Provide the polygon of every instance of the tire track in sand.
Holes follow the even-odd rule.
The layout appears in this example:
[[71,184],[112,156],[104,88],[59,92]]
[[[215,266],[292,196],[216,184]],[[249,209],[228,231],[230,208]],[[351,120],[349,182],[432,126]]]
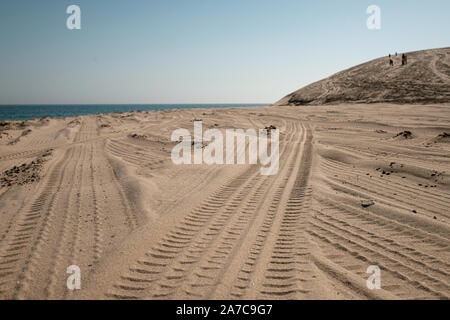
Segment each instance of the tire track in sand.
[[23,288],[23,283],[29,280],[25,278],[24,273],[28,269],[31,257],[40,243],[42,238],[46,236],[44,232],[46,224],[49,223],[49,216],[63,186],[63,181],[66,168],[69,164],[69,160],[73,157],[74,150],[72,148],[66,150],[62,157],[53,168],[44,184],[43,190],[32,202],[28,208],[18,213],[19,217],[16,224],[6,236],[4,240],[4,245],[0,250],[2,272],[0,276],[2,283],[1,291],[9,293],[5,298],[18,298],[17,293]]
[[[233,245],[219,242],[218,238],[234,244],[238,235],[252,219],[259,200],[266,193],[262,190],[269,187],[269,183],[263,184],[269,179],[274,178],[260,176],[259,168],[252,166],[239,176],[232,179],[224,184],[198,207],[182,218],[181,222],[169,231],[164,238],[130,269],[128,273],[122,276],[120,281],[116,282],[111,290],[107,293],[107,297],[122,299],[157,298],[173,298],[179,294],[194,297],[191,292],[186,292],[182,286],[186,279],[197,273],[196,270],[217,270],[216,267],[203,266],[200,262],[208,261],[207,253],[216,248],[226,255],[231,252]],[[231,231],[230,226],[236,227],[235,232]],[[284,154],[285,146],[280,154]],[[291,132],[291,136],[296,133]]]
[[227,268],[223,268],[220,276],[207,288],[194,282],[190,285],[199,287],[198,292],[201,289],[208,289],[202,298],[214,299],[225,298],[241,298],[245,292],[249,287],[252,280],[253,272],[257,266],[260,256],[262,250],[267,243],[267,239],[270,232],[279,207],[283,197],[283,191],[290,191],[289,181],[296,166],[297,160],[305,134],[305,129],[299,127],[299,122],[294,122],[294,136],[286,143],[291,151],[281,158],[279,162],[287,164],[282,166],[280,172],[272,184],[258,210],[257,216],[254,222],[241,237],[239,240],[236,252],[233,260],[228,259]]
[[[296,299],[305,298],[315,290],[313,280],[317,277],[313,265],[309,262],[310,248],[309,241],[306,234],[310,218],[310,196],[312,191],[309,185],[309,179],[312,166],[312,131],[306,127],[301,147],[301,151],[295,159],[292,177],[289,183],[290,187],[285,189],[267,240],[268,245],[263,248],[257,266],[253,272],[254,276],[251,280],[251,288],[248,292],[242,291],[242,286],[236,285],[236,295],[247,299]],[[238,280],[245,280],[245,274],[249,272],[249,268],[244,268]]]

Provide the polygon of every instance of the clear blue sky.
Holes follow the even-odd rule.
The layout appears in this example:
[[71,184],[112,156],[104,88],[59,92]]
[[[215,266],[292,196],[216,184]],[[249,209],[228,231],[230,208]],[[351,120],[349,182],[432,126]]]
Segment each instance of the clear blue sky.
[[[292,91],[343,69],[390,53],[450,46],[450,1],[446,0],[395,0],[315,0],[110,0],[0,0],[0,104],[165,103],[272,103]],[[66,28],[66,8],[72,4],[80,5],[82,13],[82,29],[71,31]],[[372,4],[380,5],[382,12],[382,29],[378,31],[368,30],[366,8]]]

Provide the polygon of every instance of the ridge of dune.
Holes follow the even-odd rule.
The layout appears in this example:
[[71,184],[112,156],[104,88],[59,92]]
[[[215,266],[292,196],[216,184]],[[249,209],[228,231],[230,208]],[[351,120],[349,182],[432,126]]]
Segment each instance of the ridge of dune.
[[311,84],[288,95],[274,104],[275,106],[288,105],[298,106],[303,105],[322,105],[346,103],[383,103],[406,104],[431,103],[443,103],[450,102],[450,47],[444,48],[418,51],[407,53],[408,64],[403,67],[401,62],[402,54],[393,55],[394,66],[390,66],[388,56],[379,58],[337,73],[330,77]]

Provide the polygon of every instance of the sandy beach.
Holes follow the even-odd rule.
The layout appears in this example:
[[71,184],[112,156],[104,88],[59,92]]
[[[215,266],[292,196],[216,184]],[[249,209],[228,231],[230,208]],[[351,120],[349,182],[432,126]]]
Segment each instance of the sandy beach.
[[[44,118],[25,121],[0,121],[0,299],[236,299],[449,299],[450,293],[450,48],[410,53],[408,66],[402,66],[397,55],[392,67],[384,57],[352,68],[292,93],[273,105],[264,107],[140,111],[61,118]],[[262,175],[260,165],[174,164],[171,153],[178,144],[172,137],[173,131],[182,128],[192,132],[195,122],[202,120],[203,130],[256,129],[279,130],[279,168],[275,175]],[[80,269],[81,290],[68,290],[68,270],[72,265]],[[374,290],[367,283],[374,266],[380,271],[380,287]],[[192,141],[192,149],[209,146]]]
[[[73,118],[2,122],[1,128],[0,167],[1,177],[0,200],[0,298],[6,299],[418,299],[450,298],[450,249],[450,104],[416,105],[368,104],[342,104],[310,107],[285,106],[226,109],[177,110],[82,116]],[[173,165],[169,154],[176,143],[170,141],[171,132],[178,128],[192,129],[193,119],[202,119],[205,128],[262,128],[272,125],[280,129],[280,168],[277,175],[263,177],[255,165]],[[82,291],[66,290],[67,267],[71,265],[79,265],[82,277]],[[377,265],[382,269],[382,290],[369,290],[366,285],[367,267]]]

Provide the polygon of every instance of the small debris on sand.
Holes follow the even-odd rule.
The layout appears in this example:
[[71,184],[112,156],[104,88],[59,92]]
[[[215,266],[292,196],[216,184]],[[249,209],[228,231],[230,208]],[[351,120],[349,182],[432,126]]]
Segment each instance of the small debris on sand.
[[200,142],[192,141],[191,144],[191,146],[194,146],[194,148],[201,149],[203,149],[208,146],[208,143],[204,142],[206,141]]
[[144,140],[148,138],[146,135],[141,135],[134,133],[135,134],[130,134],[129,137],[136,139],[140,139]]
[[411,139],[413,138],[412,133],[411,131],[404,131],[399,133],[393,138],[397,138],[400,137],[406,139]]
[[369,200],[367,201],[361,201],[361,205],[363,208],[367,208],[372,206],[376,204],[377,203],[373,200]]
[[444,133],[438,135],[438,136],[431,141],[434,143],[450,143],[450,134],[446,132],[442,132]]
[[267,134],[268,135],[270,135],[272,131],[272,130],[276,130],[277,128],[276,126],[272,125],[265,127],[264,130]]

